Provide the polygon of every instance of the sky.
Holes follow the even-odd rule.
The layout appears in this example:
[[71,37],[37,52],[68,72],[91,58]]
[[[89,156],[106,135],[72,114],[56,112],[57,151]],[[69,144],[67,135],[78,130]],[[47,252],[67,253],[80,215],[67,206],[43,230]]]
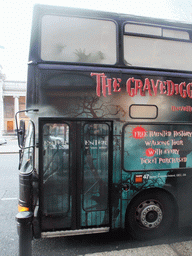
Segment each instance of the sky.
[[6,80],[11,81],[27,81],[27,67],[30,37],[32,17],[33,7],[36,3],[71,7],[100,10],[111,12],[116,12],[128,14],[173,20],[190,23],[192,23],[192,0],[125,0],[95,0],[97,1],[89,0],[49,0],[1,0],[0,9],[0,64],[3,68],[3,72],[6,76]]

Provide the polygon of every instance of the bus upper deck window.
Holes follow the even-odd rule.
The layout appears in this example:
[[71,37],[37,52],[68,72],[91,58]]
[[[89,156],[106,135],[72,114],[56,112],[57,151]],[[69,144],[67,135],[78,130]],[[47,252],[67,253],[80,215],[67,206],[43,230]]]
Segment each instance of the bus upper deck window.
[[41,38],[41,59],[46,61],[69,62],[87,63],[110,64],[116,64],[116,25],[114,21],[92,19],[84,18],[72,17],[58,16],[46,15],[42,17]]
[[173,38],[178,39],[190,40],[189,33],[186,31],[177,30],[167,29],[163,29],[163,37]]
[[125,27],[125,32],[128,33],[133,33],[146,35],[161,36],[161,29],[160,27],[156,27],[148,25],[131,24],[126,24]]
[[192,64],[190,56],[192,55],[192,42],[190,38],[189,31],[184,29],[167,27],[158,25],[150,25],[131,23],[127,23],[124,27],[124,56],[125,64],[128,66],[138,67],[167,69],[192,71]]

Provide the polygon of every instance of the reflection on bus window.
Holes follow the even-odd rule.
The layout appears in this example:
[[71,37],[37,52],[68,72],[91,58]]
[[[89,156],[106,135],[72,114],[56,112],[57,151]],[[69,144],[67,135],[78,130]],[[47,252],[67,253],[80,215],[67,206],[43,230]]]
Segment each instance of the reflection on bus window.
[[70,203],[69,194],[69,133],[69,126],[66,124],[56,124],[53,123],[44,125],[43,132],[43,150],[44,154],[43,159],[43,173],[44,195],[44,211],[46,214],[57,213],[64,213],[68,211]]
[[24,148],[22,153],[22,157],[21,162],[22,160],[20,171],[23,172],[28,173],[26,172],[31,172],[31,171],[33,167],[33,157],[34,157],[33,153],[34,149],[33,147],[34,139],[34,134],[33,125],[30,121],[29,123],[25,140]]
[[84,184],[83,191],[84,189],[83,198],[84,198],[83,203],[83,207],[85,211],[97,211],[106,210],[108,206],[107,207],[108,195],[108,167],[109,143],[108,139],[109,135],[109,129],[108,125],[104,124],[92,124],[90,125],[86,124],[84,128]]

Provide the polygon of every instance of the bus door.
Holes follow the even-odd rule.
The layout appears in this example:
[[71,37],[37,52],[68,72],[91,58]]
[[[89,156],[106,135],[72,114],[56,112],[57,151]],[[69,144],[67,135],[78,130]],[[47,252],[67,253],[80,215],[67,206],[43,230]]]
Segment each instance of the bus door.
[[41,227],[42,231],[61,230],[73,230],[87,228],[92,228],[109,227],[110,223],[109,198],[109,184],[111,184],[112,150],[112,122],[67,121],[46,119],[40,118],[40,177],[41,181],[40,190],[40,199]]

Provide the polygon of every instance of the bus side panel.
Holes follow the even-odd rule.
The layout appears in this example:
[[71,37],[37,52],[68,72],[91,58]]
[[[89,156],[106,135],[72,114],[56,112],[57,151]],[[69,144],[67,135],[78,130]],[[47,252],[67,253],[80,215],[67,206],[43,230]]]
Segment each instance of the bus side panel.
[[[147,189],[152,189],[156,188],[168,191],[172,196],[171,197],[178,207],[181,224],[186,224],[190,222],[192,218],[191,215],[192,211],[191,202],[191,186],[192,150],[192,125],[189,123],[187,124],[175,122],[165,123],[147,122],[133,123],[128,123],[123,126],[123,131],[122,138],[123,142],[122,147],[122,167],[124,170],[122,176],[122,184],[128,184],[130,191],[123,190],[122,195],[122,205],[125,205],[122,212],[126,213],[126,204],[123,204],[123,200],[127,200],[127,203],[139,193]],[[132,173],[131,178],[130,173]]]
[[[175,157],[174,152],[168,153],[164,153],[157,158],[157,154],[161,154],[162,150],[180,150],[178,146],[186,145],[182,136],[177,135],[173,137],[174,131],[178,132],[182,131],[182,123],[179,129],[169,127],[170,122],[190,122],[191,109],[190,104],[191,100],[189,90],[191,80],[185,76],[185,78],[180,78],[165,76],[153,76],[128,72],[122,75],[119,70],[115,72],[114,69],[105,73],[101,70],[96,73],[86,71],[82,69],[78,71],[62,70],[58,68],[50,66],[48,71],[47,68],[50,65],[42,65],[35,68],[31,67],[36,74],[35,83],[32,78],[28,83],[35,84],[34,91],[38,91],[33,98],[30,95],[30,89],[28,95],[30,97],[28,106],[33,107],[41,106],[39,113],[40,116],[58,116],[76,118],[93,118],[97,119],[114,118],[119,120],[115,128],[114,145],[113,188],[111,197],[112,199],[112,222],[114,228],[124,226],[125,214],[129,201],[141,190],[149,188],[164,188],[168,175],[171,169],[190,167],[190,165],[186,166],[173,165],[166,162],[166,158],[170,159]],[[143,131],[151,132],[157,135],[163,131],[173,134],[170,140],[168,134],[166,141],[176,140],[176,144],[168,147],[164,146],[152,146],[152,140],[157,144],[165,139],[162,134],[158,136],[154,135],[148,138],[140,137]],[[143,175],[144,179],[144,184],[135,184],[135,174]],[[123,129],[132,121],[135,122],[125,134]],[[149,106],[149,113],[142,111],[143,106]],[[151,130],[146,130],[146,125],[151,121]],[[124,141],[126,136],[131,141],[126,144]],[[176,154],[178,159],[187,157]],[[164,126],[160,129],[159,123],[163,123]],[[151,155],[150,148],[156,155]],[[185,132],[190,132],[189,127]],[[179,92],[176,88],[180,88]],[[123,141],[123,145],[119,144]],[[134,138],[133,133],[136,134]],[[152,162],[151,157],[154,158]],[[123,136],[122,140],[119,139]]]
[[192,169],[187,168],[187,169],[174,170],[170,171],[170,172],[166,181],[166,185],[168,185],[167,189],[170,191],[170,187],[172,188],[171,193],[172,191],[175,196],[177,201],[179,218],[179,226],[183,226],[188,225],[191,223],[192,219],[192,185],[191,187],[192,181]]

